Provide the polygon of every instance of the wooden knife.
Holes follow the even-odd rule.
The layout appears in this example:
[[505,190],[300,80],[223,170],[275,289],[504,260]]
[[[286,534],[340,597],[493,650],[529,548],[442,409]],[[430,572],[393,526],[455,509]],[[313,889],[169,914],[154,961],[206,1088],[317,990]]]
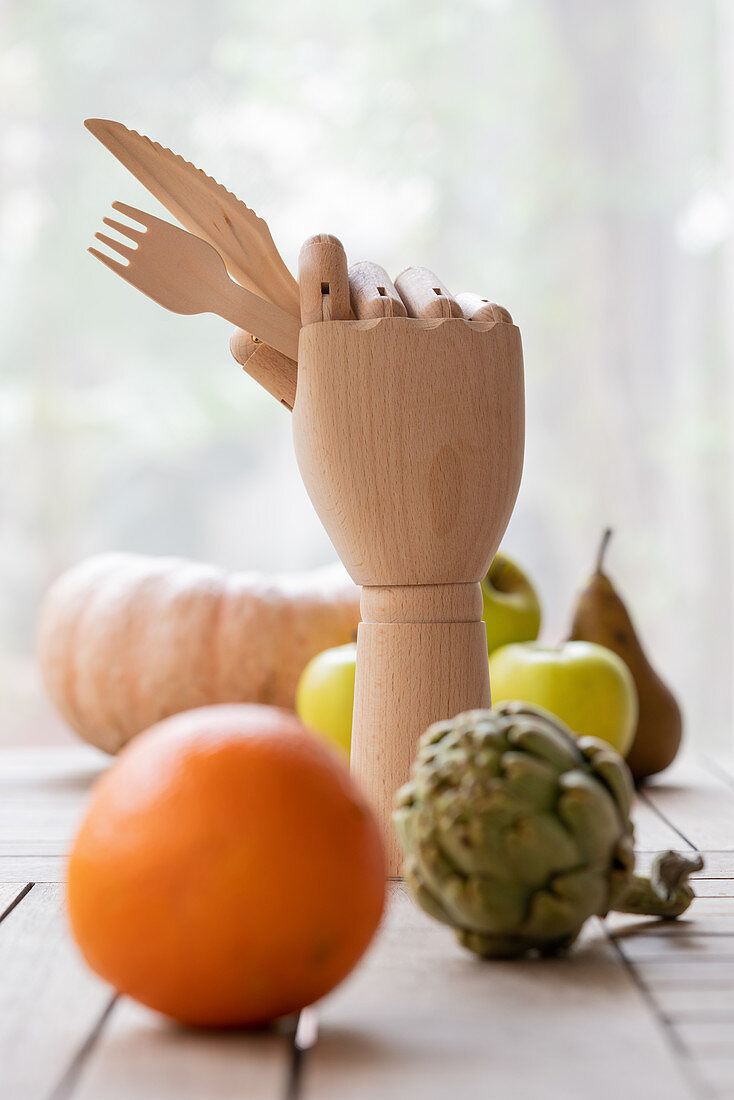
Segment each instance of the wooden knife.
[[220,254],[230,275],[243,286],[295,316],[301,316],[298,285],[279,254],[266,223],[232,193],[191,163],[161,145],[115,121],[100,119],[86,119],[85,126],[166,208],[187,229],[212,244]]

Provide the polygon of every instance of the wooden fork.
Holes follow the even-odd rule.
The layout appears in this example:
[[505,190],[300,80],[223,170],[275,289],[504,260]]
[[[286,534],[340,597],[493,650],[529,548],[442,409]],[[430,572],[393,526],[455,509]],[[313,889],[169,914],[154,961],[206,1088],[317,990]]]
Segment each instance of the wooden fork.
[[145,227],[141,229],[104,217],[103,223],[134,242],[133,247],[103,233],[94,234],[97,239],[127,260],[126,265],[93,247],[88,251],[128,282],[169,310],[181,314],[215,313],[240,328],[244,328],[291,359],[295,378],[300,323],[295,317],[234,282],[227,274],[223,260],[214,247],[200,238],[161,219],[120,202],[114,202],[112,208]]

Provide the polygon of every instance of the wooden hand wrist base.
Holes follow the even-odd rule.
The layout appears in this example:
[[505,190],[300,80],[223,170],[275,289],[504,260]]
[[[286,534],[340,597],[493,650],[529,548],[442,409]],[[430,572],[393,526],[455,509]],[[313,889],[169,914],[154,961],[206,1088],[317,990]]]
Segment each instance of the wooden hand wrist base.
[[399,874],[400,856],[390,823],[394,791],[407,780],[418,737],[434,721],[489,704],[488,660],[479,581],[487,572],[509,520],[520,483],[524,433],[523,376],[519,331],[509,323],[473,323],[456,318],[429,320],[385,316],[377,320],[318,322],[301,329],[293,425],[296,456],[307,491],[343,563],[362,590],[351,766],[383,825],[388,854],[388,874]]
[[418,738],[432,722],[468,709],[490,706],[486,629],[481,617],[482,598],[479,584],[362,588],[362,621],[358,628],[352,771],[384,825],[389,875],[399,874],[401,855],[395,832],[388,827],[398,780],[407,778]]

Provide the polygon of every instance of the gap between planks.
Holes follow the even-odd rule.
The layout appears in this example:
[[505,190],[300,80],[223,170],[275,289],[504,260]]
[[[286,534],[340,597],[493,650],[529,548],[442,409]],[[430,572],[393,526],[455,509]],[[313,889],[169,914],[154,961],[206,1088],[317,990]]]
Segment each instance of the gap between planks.
[[14,884],[9,884],[3,883],[0,887],[0,906],[6,897],[10,896],[10,899],[2,910],[0,910],[0,923],[7,918],[29,893],[36,883],[28,882],[20,889]]
[[201,1100],[201,1096],[217,1096],[219,1100],[241,1100],[242,1095],[274,1100],[298,1096],[297,1076],[294,1088],[293,1021],[266,1033],[212,1033],[183,1029],[125,998],[118,998],[83,965],[71,941],[63,912],[61,887],[46,885],[9,886],[0,884],[0,970],[0,1071],[2,1100],[120,1100],[141,1096],[164,1100]]
[[49,1096],[49,1100],[72,1100],[77,1085],[86,1063],[95,1047],[110,1016],[118,999],[116,994],[112,993],[107,1004],[72,1059],[55,1088]]
[[[612,917],[606,923],[607,933],[645,997],[696,1091],[703,1096],[734,1095],[734,1044],[730,1036],[727,1046],[706,1043],[706,1034],[734,1020],[734,882],[734,775],[709,757],[679,761],[671,771],[640,793],[639,798],[691,849],[713,848],[702,876],[695,876],[705,893],[693,903],[690,920],[674,924],[655,924],[643,933],[643,925],[629,917]],[[716,975],[716,985],[711,981],[711,967]],[[626,939],[633,931],[642,933]]]
[[620,960],[638,989],[649,1009],[651,1014],[656,1020],[665,1039],[684,1076],[688,1081],[692,1089],[700,1095],[705,1095],[707,1091],[706,1081],[695,1059],[683,1041],[668,1015],[662,1012],[657,999],[638,968],[622,949],[619,940],[605,924],[605,932]]
[[[128,1002],[112,1010],[112,1002],[108,1000],[98,1016],[96,1023],[90,1027],[86,1042],[82,1043],[58,1081],[55,1093],[49,1094],[56,1100],[66,1097],[82,1100],[100,1094],[84,1081],[84,1093],[80,1094],[77,1087],[90,1063],[98,1063],[100,1071],[89,1079],[98,1086],[108,1079],[108,1072],[111,1068],[110,1057],[113,1063],[120,1052],[121,1031],[133,1026],[132,1021],[137,1018],[140,1033],[141,1012],[146,1018],[145,1030],[156,1031],[156,1018]],[[648,812],[640,815],[640,832],[649,845],[675,846],[674,836],[680,837],[692,848],[697,847],[688,837],[688,829],[685,833],[674,822],[678,820],[677,814],[667,809],[667,792],[664,784],[652,786],[642,802]],[[290,1100],[302,1095],[303,1070],[307,1081],[311,1059],[307,1050],[298,1049],[294,1041],[290,1048],[290,1058],[287,1066],[282,1066],[281,1083],[276,1093],[269,1091],[269,1095],[285,1096]],[[0,907],[5,903],[0,919],[10,916],[32,892],[33,884],[26,881],[22,886],[16,885],[0,893]],[[720,881],[724,883],[731,880],[731,870],[734,852],[726,850],[725,839],[731,842],[731,835],[725,838],[723,832],[714,830],[713,839],[722,846],[720,851],[711,853],[711,857],[720,857],[722,876],[720,880],[710,879],[710,883]],[[731,781],[720,774],[716,775],[709,769],[705,769],[714,781],[720,797],[723,789],[727,795],[727,801],[732,798]],[[641,955],[625,961],[632,971],[637,968],[643,971],[649,960]],[[664,939],[651,931],[644,938],[651,947],[651,942]],[[663,956],[654,952],[649,962],[658,963]],[[617,943],[615,949],[624,955],[624,945]],[[697,817],[701,812],[701,790],[698,791],[699,803]],[[327,1041],[333,1043],[333,1034],[327,1034]],[[711,933],[701,933],[711,942]],[[734,961],[727,953],[726,962]],[[161,1046],[166,1047],[166,1040],[161,1040]],[[661,833],[656,822],[664,827]],[[665,835],[666,829],[671,830],[671,835]],[[76,786],[76,776],[70,784]],[[57,1091],[66,1087],[66,1093]],[[677,797],[680,804],[680,788]],[[713,959],[709,953],[705,958]],[[87,1041],[94,1035],[93,1042]],[[125,1045],[123,1040],[122,1047],[124,1053]]]

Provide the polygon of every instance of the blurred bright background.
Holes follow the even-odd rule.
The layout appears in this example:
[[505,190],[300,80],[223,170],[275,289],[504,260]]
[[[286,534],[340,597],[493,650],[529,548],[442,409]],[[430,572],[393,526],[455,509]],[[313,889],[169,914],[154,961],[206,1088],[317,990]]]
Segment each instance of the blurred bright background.
[[112,117],[155,138],[215,176],[264,217],[292,270],[303,238],[322,230],[340,236],[351,260],[377,260],[394,276],[409,263],[430,266],[454,292],[471,290],[509,307],[524,336],[529,425],[523,487],[503,546],[530,572],[544,600],[546,640],[564,636],[576,590],[591,569],[601,528],[611,523],[616,533],[607,565],[632,610],[651,658],[683,701],[690,741],[719,748],[731,742],[732,203],[734,6],[723,0],[405,0],[387,3],[182,1],[5,0],[0,13],[0,325],[0,407],[3,483],[0,549],[0,743],[57,742],[69,736],[43,699],[32,652],[38,604],[51,579],[86,555],[113,549],[183,555],[236,568],[301,569],[334,556],[301,485],[292,452],[289,414],[243,374],[228,353],[229,326],[215,317],[175,317],[122,283],[84,252],[114,198],[160,213],[155,201],[81,126],[85,116]]

